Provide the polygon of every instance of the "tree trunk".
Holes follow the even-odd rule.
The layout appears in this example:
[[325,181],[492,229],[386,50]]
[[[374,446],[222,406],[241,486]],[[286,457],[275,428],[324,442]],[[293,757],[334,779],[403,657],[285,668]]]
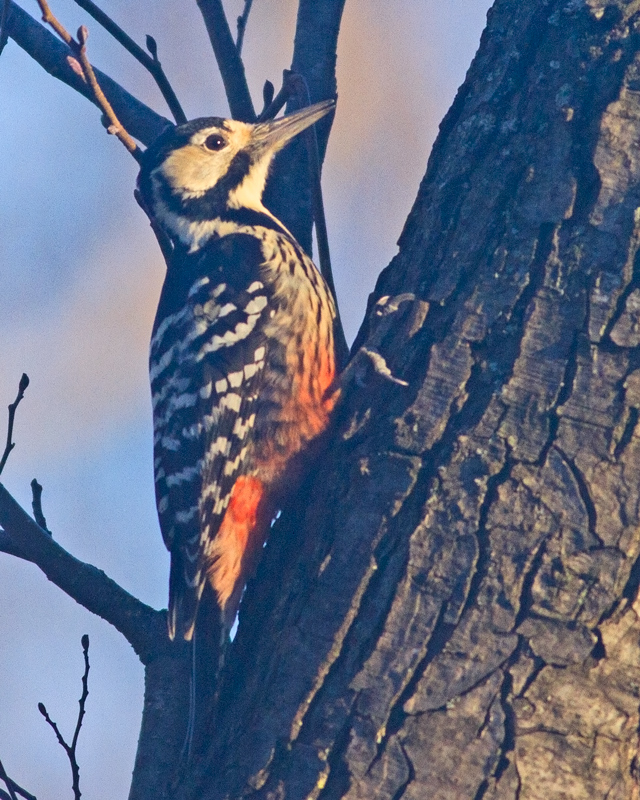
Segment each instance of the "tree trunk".
[[636,2],[498,0],[467,78],[444,122],[396,257],[379,280],[359,342],[378,347],[393,375],[411,383],[406,389],[363,364],[354,369],[329,447],[296,508],[287,509],[274,529],[263,563],[242,604],[240,631],[227,660],[219,712],[208,752],[201,755],[181,796],[202,798],[452,800],[556,798],[626,800],[638,796],[637,763],[640,679],[640,605],[634,605],[640,579],[640,437],[636,430],[640,400],[640,274],[636,261],[640,230],[640,13]]

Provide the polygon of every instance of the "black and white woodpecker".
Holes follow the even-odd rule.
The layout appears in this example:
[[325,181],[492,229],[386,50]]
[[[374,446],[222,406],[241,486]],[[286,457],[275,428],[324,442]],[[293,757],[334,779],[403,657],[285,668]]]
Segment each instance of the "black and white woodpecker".
[[246,581],[254,571],[273,518],[306,470],[313,444],[324,431],[337,398],[334,338],[335,304],[325,281],[286,227],[265,208],[261,199],[272,158],[290,139],[334,109],[334,101],[325,101],[280,119],[253,125],[217,117],[198,119],[167,130],[143,155],[138,183],[144,206],[173,245],[151,339],[150,372],[154,413],[154,458],[157,506],[164,541],[171,554],[168,625],[170,637],[192,638],[200,599],[207,581],[212,587],[227,631],[233,622]]

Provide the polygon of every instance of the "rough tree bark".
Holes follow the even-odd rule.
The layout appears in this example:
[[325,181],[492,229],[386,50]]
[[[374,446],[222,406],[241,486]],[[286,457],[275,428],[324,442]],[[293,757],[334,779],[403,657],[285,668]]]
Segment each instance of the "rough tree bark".
[[[408,389],[386,380],[365,365],[356,369],[336,418],[331,443],[311,480],[275,527],[257,576],[248,588],[223,677],[219,713],[187,779],[166,793],[163,787],[173,765],[153,763],[153,742],[163,757],[184,703],[174,689],[187,664],[183,653],[145,649],[148,693],[132,797],[364,800],[638,799],[640,584],[640,316],[640,10],[636,0],[497,0],[467,78],[443,123],[421,189],[400,241],[400,252],[380,277],[357,343],[376,347]],[[0,521],[11,539],[11,523],[0,495]]]
[[[638,586],[640,445],[636,429],[640,399],[640,293],[637,261],[640,195],[640,15],[636,4],[498,0],[465,83],[445,120],[395,258],[379,280],[359,342],[374,336],[393,373],[411,382],[408,390],[370,374],[349,392],[308,506],[288,515],[276,531],[257,580],[248,592],[230,670],[226,707],[204,766],[200,797],[328,798],[620,798],[637,797],[638,701],[640,669]],[[396,296],[397,312],[376,317],[374,300]]]

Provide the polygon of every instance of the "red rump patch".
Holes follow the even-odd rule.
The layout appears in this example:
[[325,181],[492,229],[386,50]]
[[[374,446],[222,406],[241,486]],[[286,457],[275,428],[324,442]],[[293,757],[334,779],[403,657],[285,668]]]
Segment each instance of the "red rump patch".
[[233,487],[230,502],[215,539],[214,556],[208,571],[209,579],[217,595],[226,625],[230,628],[235,617],[244,585],[254,572],[275,511],[262,482],[253,476],[240,476]]

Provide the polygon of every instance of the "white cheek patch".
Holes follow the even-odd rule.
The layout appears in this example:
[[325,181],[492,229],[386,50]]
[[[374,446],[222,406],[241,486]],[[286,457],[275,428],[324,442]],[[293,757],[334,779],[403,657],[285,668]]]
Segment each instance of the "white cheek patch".
[[170,153],[158,170],[171,188],[185,198],[198,198],[215,185],[228,170],[231,161],[235,153],[228,147],[221,151],[211,153],[200,147],[193,144],[189,144]]

